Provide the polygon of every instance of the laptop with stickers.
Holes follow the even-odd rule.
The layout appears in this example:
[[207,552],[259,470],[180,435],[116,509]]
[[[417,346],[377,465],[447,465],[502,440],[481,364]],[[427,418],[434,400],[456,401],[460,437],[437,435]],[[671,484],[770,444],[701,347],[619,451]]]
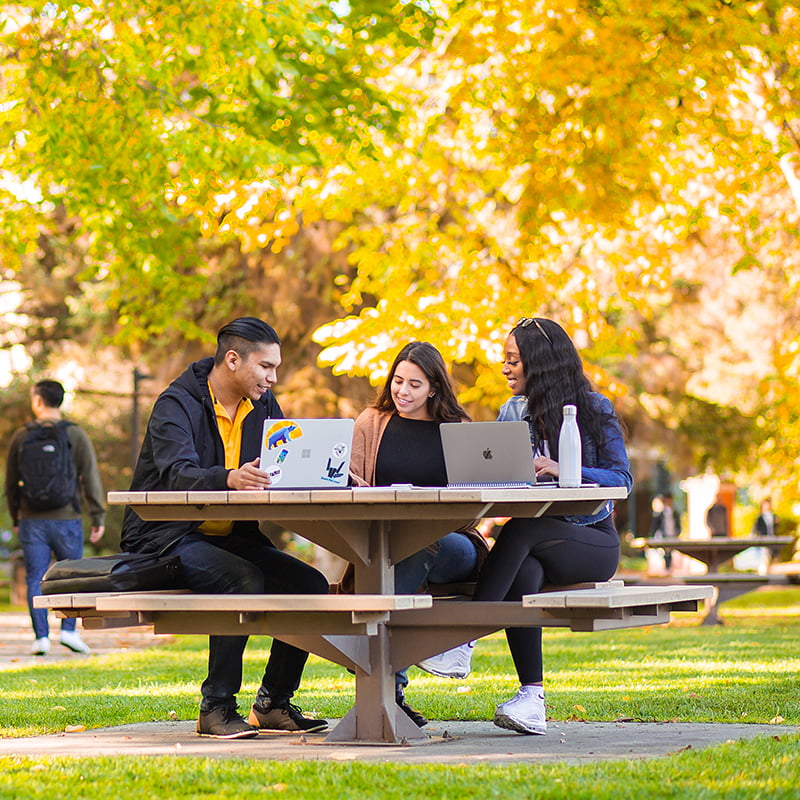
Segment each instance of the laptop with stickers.
[[271,476],[271,489],[341,488],[348,486],[348,478],[354,421],[353,419],[267,419],[263,426],[260,468]]
[[449,488],[524,488],[536,485],[557,485],[553,478],[537,479],[535,474],[528,425],[523,421],[442,423],[440,428]]

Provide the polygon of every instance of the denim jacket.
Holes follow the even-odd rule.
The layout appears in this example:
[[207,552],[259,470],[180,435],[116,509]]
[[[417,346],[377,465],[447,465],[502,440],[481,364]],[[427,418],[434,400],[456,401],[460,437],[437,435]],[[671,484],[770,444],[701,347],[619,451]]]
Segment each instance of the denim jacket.
[[[596,483],[601,486],[624,486],[630,494],[633,484],[633,480],[621,430],[612,406],[609,400],[601,394],[592,392],[590,396],[593,407],[600,413],[611,413],[614,421],[608,427],[604,447],[600,450],[594,441],[582,432],[582,482]],[[498,414],[497,421],[508,421],[525,420],[531,426],[526,397],[517,394],[504,403]],[[609,500],[601,510],[593,515],[569,516],[564,517],[568,522],[579,525],[590,525],[608,517],[613,512],[613,501]],[[531,430],[531,442],[534,434]]]

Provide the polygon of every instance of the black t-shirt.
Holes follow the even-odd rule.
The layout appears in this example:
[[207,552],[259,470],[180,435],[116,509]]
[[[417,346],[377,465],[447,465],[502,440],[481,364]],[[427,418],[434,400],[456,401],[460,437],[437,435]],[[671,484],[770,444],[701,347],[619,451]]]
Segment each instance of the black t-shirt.
[[447,484],[446,472],[438,422],[407,419],[395,414],[390,420],[383,434],[378,451],[376,465],[376,485],[390,485],[396,483],[410,483],[420,486],[443,486]]

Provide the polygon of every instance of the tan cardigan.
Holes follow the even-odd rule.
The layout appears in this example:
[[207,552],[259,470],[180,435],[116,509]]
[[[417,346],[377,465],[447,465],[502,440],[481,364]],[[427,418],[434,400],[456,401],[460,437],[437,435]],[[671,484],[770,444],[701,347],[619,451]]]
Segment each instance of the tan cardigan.
[[358,417],[355,422],[353,436],[351,456],[350,473],[354,484],[358,486],[373,486],[375,482],[377,455],[381,439],[390,420],[395,412],[384,412],[372,407],[367,407]]

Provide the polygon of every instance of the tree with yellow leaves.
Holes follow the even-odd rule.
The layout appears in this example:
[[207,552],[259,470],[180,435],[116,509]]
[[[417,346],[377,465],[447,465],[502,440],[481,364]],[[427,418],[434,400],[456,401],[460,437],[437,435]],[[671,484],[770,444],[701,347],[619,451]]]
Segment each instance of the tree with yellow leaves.
[[552,2],[490,1],[449,5],[432,44],[401,63],[382,84],[392,95],[412,99],[399,138],[378,134],[374,155],[349,164],[342,149],[332,170],[297,169],[283,174],[280,193],[249,185],[233,186],[225,207],[235,209],[246,203],[251,219],[245,246],[281,249],[311,225],[341,225],[336,242],[356,272],[337,276],[345,315],[316,332],[324,363],[345,374],[381,375],[398,344],[413,337],[432,339],[456,363],[472,367],[463,399],[497,405],[505,390],[493,363],[509,325],[522,314],[554,315],[575,335],[596,381],[622,403],[644,444],[670,442],[667,457],[682,467],[752,470],[765,446],[772,449],[768,479],[796,488],[796,467],[759,435],[775,416],[761,383],[784,404],[786,420],[800,416],[785,387],[797,370],[797,180],[794,170],[800,132],[797,116],[800,17],[794,3]]

